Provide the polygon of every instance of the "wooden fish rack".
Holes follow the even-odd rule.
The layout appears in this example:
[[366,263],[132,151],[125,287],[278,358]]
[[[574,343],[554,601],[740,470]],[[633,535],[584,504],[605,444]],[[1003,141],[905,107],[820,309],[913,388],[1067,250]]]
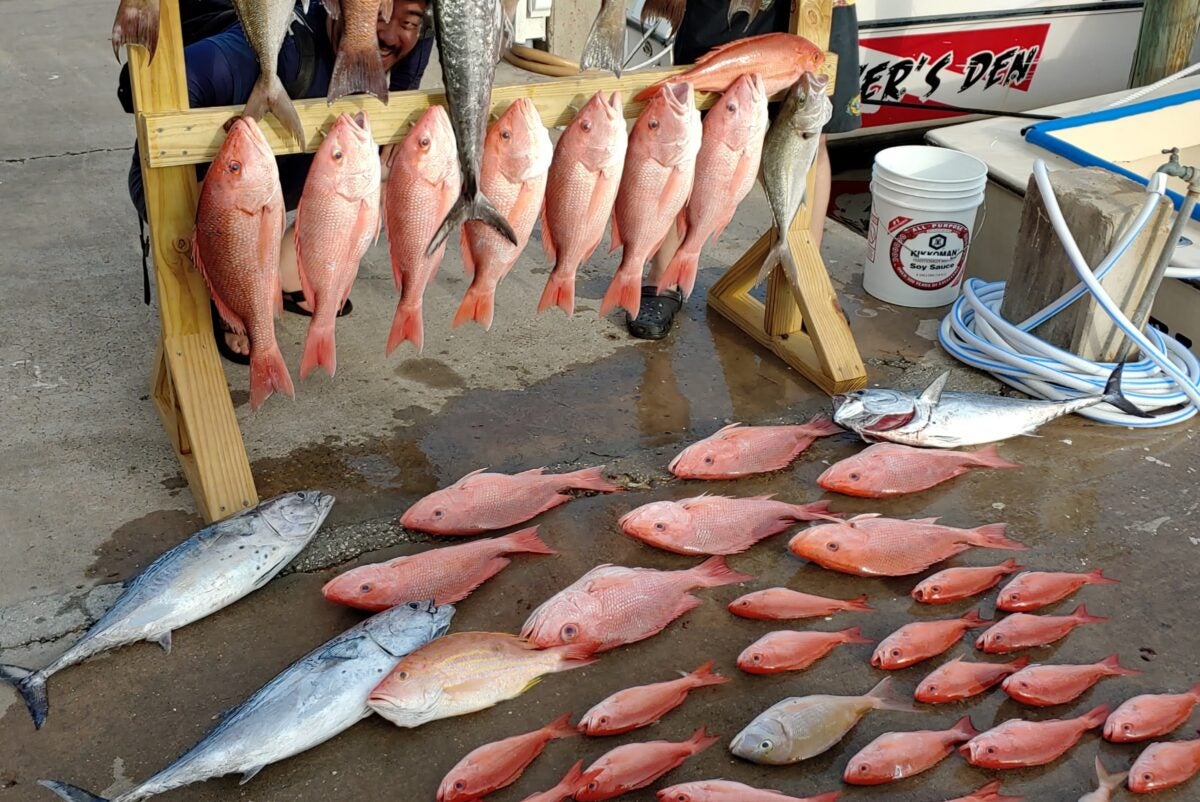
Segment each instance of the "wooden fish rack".
[[[155,60],[141,47],[128,48],[161,327],[152,380],[152,397],[203,517],[211,522],[258,503],[255,483],[212,332],[209,297],[203,278],[190,259],[190,245],[198,198],[195,164],[213,160],[224,137],[223,125],[242,107],[189,109],[178,0],[161,2],[160,32]],[[803,278],[799,286],[791,286],[779,268],[771,276],[765,305],[749,295],[755,278],[776,233],[768,231],[711,290],[708,304],[827,392],[842,392],[865,385],[865,370],[817,248],[808,235],[810,212],[803,206],[786,236]],[[547,126],[564,126],[595,92],[621,90],[626,117],[635,119],[645,105],[631,99],[638,91],[683,68],[630,73],[620,78],[599,74],[493,88],[493,112],[500,112],[519,96],[532,99]],[[368,110],[376,140],[381,144],[398,143],[426,107],[445,102],[442,91],[393,92],[386,106],[367,96],[353,96],[329,106],[324,99],[295,101],[311,152],[319,146],[323,134],[342,111]],[[832,0],[794,0],[792,30],[828,48]],[[276,155],[301,152],[299,146],[270,114],[261,124]],[[830,53],[826,66],[832,92],[837,57]],[[718,96],[698,92],[697,105],[707,109]]]

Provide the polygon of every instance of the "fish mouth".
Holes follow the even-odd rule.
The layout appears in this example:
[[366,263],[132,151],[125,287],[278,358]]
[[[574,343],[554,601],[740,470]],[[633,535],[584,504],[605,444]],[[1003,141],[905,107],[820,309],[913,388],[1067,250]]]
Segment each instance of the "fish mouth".
[[664,86],[663,96],[672,111],[679,114],[684,114],[692,104],[693,94],[693,88],[690,82],[681,82]]
[[912,596],[916,601],[921,602],[925,601],[925,592],[922,588],[918,587],[912,591]]
[[619,90],[614,90],[604,104],[605,108],[609,113],[610,119],[614,120],[623,117],[623,104],[621,94]]
[[828,86],[829,80],[828,76],[820,73],[806,72],[801,78],[801,82],[805,83],[808,91],[819,94],[824,93]]
[[974,759],[977,754],[977,746],[970,742],[968,742],[958,747],[959,753],[969,762],[974,763]]
[[876,653],[872,655],[870,663],[873,667],[884,668],[884,661],[883,657],[880,653]]

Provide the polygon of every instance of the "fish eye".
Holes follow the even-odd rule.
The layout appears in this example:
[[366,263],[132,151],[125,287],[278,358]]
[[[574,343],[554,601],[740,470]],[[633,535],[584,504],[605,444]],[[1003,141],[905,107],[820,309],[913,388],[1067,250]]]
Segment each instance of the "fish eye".
[[454,786],[456,790],[461,791],[465,789],[465,783],[461,780],[456,782]]
[[757,653],[756,653],[752,655],[752,660],[756,663],[761,662],[761,655]]
[[1141,778],[1147,783],[1153,781],[1154,776],[1151,772],[1146,772],[1141,775]]
[[1133,727],[1131,723],[1126,723],[1122,726],[1122,730],[1126,733],[1130,733],[1133,731]]
[[902,655],[902,650],[898,648],[891,649],[891,656],[898,658]]
[[511,132],[507,130],[503,130],[501,133],[501,137],[506,140],[511,139]]
[[934,585],[930,587],[930,592],[935,594],[940,592],[940,586],[936,585]]
[[597,782],[593,781],[591,781],[590,783],[589,781],[587,788],[590,790],[595,790],[599,787],[598,786]]
[[829,542],[827,545],[827,549],[832,552],[838,551],[839,545],[835,542]]
[[726,107],[729,112],[737,112],[737,107],[734,102],[729,102]]
[[401,681],[406,681],[409,677],[408,672],[402,671],[397,674],[397,679]]
[[665,530],[665,524],[661,522],[654,523],[654,530],[661,531]]
[[368,583],[364,583],[364,584],[360,586],[360,592],[365,593],[370,592],[372,586]]
[[1009,600],[1014,602],[1019,600],[1020,598],[1020,594],[1014,592],[1009,595]]
[[773,743],[769,740],[765,740],[759,744],[761,750],[771,750],[773,747]]
[[929,685],[926,689],[927,693],[932,693],[937,691],[937,686],[935,685]]
[[869,770],[869,765],[864,763],[865,764],[860,764],[859,768],[859,772],[866,774]]
[[444,515],[444,511],[440,509],[436,509],[433,514],[434,518],[441,519]]
[[704,464],[708,465],[712,465],[714,462],[714,460],[712,456],[706,456],[704,459]]
[[986,750],[988,754],[994,754],[996,750],[994,746],[988,746]]
[[680,793],[675,796],[676,802],[689,802],[689,798],[687,794],[683,793]]
[[999,633],[997,633],[993,635],[993,642],[999,642],[1003,640],[1003,635]]
[[413,610],[417,610],[420,608],[420,604],[416,602],[410,602],[407,606]]
[[575,639],[578,636],[579,632],[578,626],[572,623],[570,623],[563,626],[561,633],[562,638],[567,641]]
[[592,124],[590,120],[583,120],[580,127],[586,132],[590,131],[592,128]]
[[427,148],[430,146],[431,142],[430,138],[427,136],[423,136],[419,141],[420,146],[423,148]]
[[857,481],[860,479],[860,475],[856,472],[849,473],[849,479],[852,481]]
[[339,161],[343,159],[344,153],[340,150],[334,150],[332,156],[335,161]]
[[235,160],[229,163],[228,168],[231,173],[236,173],[240,172],[242,166],[240,162]]
[[659,127],[659,123],[657,119],[653,119],[649,121],[648,126],[651,130],[655,130]]
[[605,716],[603,716],[599,719],[599,723],[602,725],[606,725],[609,721],[609,717]]

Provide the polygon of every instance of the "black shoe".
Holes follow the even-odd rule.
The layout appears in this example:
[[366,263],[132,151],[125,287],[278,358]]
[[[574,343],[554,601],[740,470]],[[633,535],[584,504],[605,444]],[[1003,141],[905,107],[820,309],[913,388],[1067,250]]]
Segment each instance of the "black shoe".
[[218,351],[222,357],[233,363],[241,365],[250,365],[250,354],[244,354],[234,351],[229,345],[225,335],[233,332],[221,317],[215,304],[210,301],[214,337]]
[[654,286],[642,286],[640,312],[636,318],[628,319],[627,326],[630,334],[637,338],[651,340],[662,339],[670,332],[675,315],[682,309],[683,297],[679,290],[664,290],[660,295]]
[[[283,304],[284,310],[298,315],[312,317],[312,312],[303,308],[300,304],[306,300],[302,290],[282,292]],[[348,298],[340,311],[338,312],[337,317],[343,317],[348,315],[352,312],[353,306],[352,301]]]

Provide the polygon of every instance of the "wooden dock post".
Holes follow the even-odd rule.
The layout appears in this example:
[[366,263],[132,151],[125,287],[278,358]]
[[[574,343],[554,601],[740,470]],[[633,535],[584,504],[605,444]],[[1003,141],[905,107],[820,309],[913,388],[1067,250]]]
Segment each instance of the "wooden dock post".
[[1200,0],[1145,0],[1140,34],[1131,71],[1130,87],[1139,87],[1153,83],[1188,66],[1200,22]]

